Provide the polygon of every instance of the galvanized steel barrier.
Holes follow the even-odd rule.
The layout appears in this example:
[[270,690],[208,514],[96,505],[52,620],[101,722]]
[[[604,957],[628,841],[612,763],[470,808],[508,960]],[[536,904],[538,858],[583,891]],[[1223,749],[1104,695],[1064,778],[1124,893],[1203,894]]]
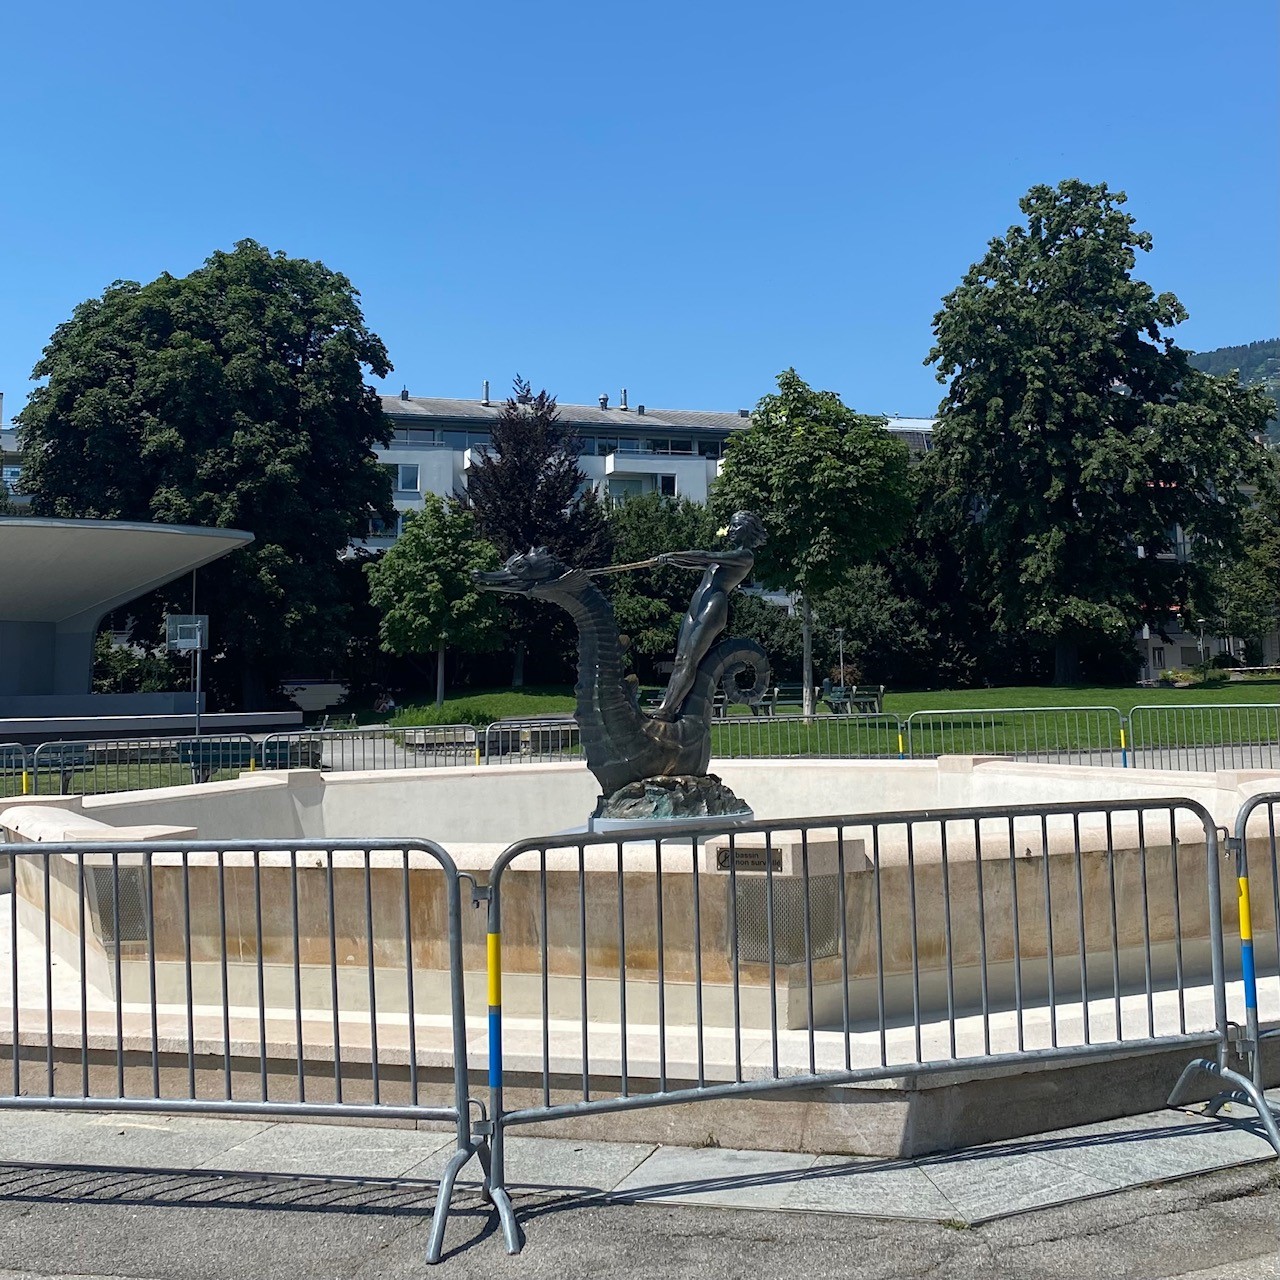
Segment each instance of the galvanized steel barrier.
[[[1137,705],[1128,717],[1112,706],[919,710],[902,719],[889,713],[769,717],[725,716],[712,724],[713,759],[926,759],[944,755],[991,755],[1022,762],[1193,770],[1280,768],[1280,704]],[[243,735],[137,740],[54,742],[32,747],[0,743],[0,795],[30,793],[92,794],[226,778],[251,769],[317,768],[334,771],[582,761],[580,733],[572,718],[532,718],[496,722],[483,729],[466,724],[303,731],[273,734],[258,742]]]
[[1205,1073],[1223,1080],[1226,1088],[1209,1103],[1208,1112],[1215,1115],[1228,1101],[1252,1107],[1274,1148],[1280,1155],[1280,1126],[1264,1095],[1263,1058],[1264,1044],[1280,1039],[1280,858],[1277,852],[1276,824],[1280,793],[1272,792],[1251,796],[1238,813],[1227,850],[1233,857],[1237,896],[1237,932],[1244,1007],[1244,1025],[1228,1023],[1227,1037],[1242,1060],[1242,1071],[1231,1070],[1222,1052],[1215,1060],[1201,1059],[1189,1064],[1169,1099],[1172,1106],[1184,1099],[1196,1077]]
[[456,1146],[443,1174],[434,1212],[428,1260],[439,1258],[454,1179],[473,1154],[488,1161],[486,1139],[474,1136],[467,1073],[459,878],[453,859],[439,846],[423,840],[300,841],[10,845],[15,885],[9,901],[9,963],[0,980],[8,1008],[0,1034],[9,1040],[12,1080],[0,1080],[0,1108],[346,1117],[393,1117],[451,1123]]
[[1094,706],[940,711],[923,710],[908,715],[906,722],[907,754],[912,758],[928,758],[944,755],[997,755],[1027,762],[1084,765],[1127,765],[1124,717],[1113,707]]
[[1136,764],[1144,767],[1187,770],[1280,768],[1280,704],[1208,704],[1179,706],[1163,704],[1134,706],[1129,715]]
[[711,729],[712,758],[815,758],[882,759],[904,758],[906,750],[903,722],[893,715],[873,713],[859,713],[846,715],[804,716],[729,716],[713,721]]
[[[488,899],[492,1191],[504,1190],[504,1133],[513,1126],[585,1115],[966,1069],[1097,1057],[1122,1051],[1214,1045],[1225,1062],[1227,1017],[1217,833],[1212,815],[1191,800],[1173,799],[890,813],[751,823],[727,829],[692,823],[656,837],[646,828],[518,842],[500,856],[479,899]],[[519,1056],[504,1046],[503,988],[515,979],[538,1006],[531,1023],[522,1020]],[[509,1107],[503,1093],[518,1076],[532,1099]]]
[[290,768],[319,768],[333,771],[376,770],[472,765],[478,762],[479,731],[473,725],[432,725],[406,728],[372,727],[343,730],[315,730],[271,734],[260,743],[257,750],[257,767],[269,769]]
[[[1255,1105],[1279,1152],[1280,1133],[1261,1093],[1260,1046],[1280,1035],[1280,870],[1275,833],[1280,792],[1255,797],[1242,809],[1226,852],[1235,854],[1245,1027],[1230,1020],[1237,957],[1227,955],[1219,866],[1222,847],[1212,815],[1187,798],[880,813],[732,824],[680,824],[521,841],[503,852],[483,886],[428,840],[312,840],[170,844],[10,844],[9,965],[0,965],[0,1039],[9,1039],[13,1075],[0,1107],[407,1118],[448,1122],[456,1134],[435,1207],[428,1260],[439,1259],[455,1177],[476,1155],[510,1252],[521,1246],[503,1164],[506,1131],[538,1121],[956,1071],[1082,1061],[1134,1050],[1209,1049],[1184,1071],[1171,1104],[1205,1071],[1224,1080],[1229,1097]],[[461,881],[475,904],[487,903],[488,1109],[469,1090]],[[510,1041],[503,1026],[504,983],[521,998],[519,1036]],[[1232,1051],[1245,1055],[1245,1073],[1230,1067]]]
[[7,798],[24,794],[30,785],[28,769],[27,749],[18,743],[0,743],[0,798]]
[[515,762],[548,763],[582,759],[580,729],[572,718],[532,718],[527,720],[506,720],[493,723],[486,728],[480,742],[485,763],[511,763]]
[[28,760],[30,794],[97,794],[205,782],[220,776],[236,776],[241,770],[253,767],[255,743],[248,735],[239,734],[137,739],[66,741],[42,743],[30,751]]

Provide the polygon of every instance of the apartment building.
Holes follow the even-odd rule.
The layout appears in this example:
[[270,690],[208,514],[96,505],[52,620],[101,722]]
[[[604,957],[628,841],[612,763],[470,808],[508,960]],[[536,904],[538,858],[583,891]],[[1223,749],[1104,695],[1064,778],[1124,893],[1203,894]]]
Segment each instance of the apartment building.
[[[727,442],[750,423],[750,410],[714,411],[661,409],[630,403],[624,389],[615,405],[603,394],[595,405],[559,404],[560,417],[581,443],[579,466],[601,494],[618,500],[652,492],[704,503],[719,472]],[[465,489],[468,472],[491,444],[492,424],[502,411],[503,400],[490,398],[487,383],[479,400],[410,396],[407,391],[381,400],[392,425],[392,442],[378,457],[392,471],[395,507],[402,514],[420,508],[424,494],[448,495]],[[892,418],[887,427],[918,453],[928,452],[932,441],[933,419]],[[368,544],[374,548],[389,545],[399,531],[374,522]]]

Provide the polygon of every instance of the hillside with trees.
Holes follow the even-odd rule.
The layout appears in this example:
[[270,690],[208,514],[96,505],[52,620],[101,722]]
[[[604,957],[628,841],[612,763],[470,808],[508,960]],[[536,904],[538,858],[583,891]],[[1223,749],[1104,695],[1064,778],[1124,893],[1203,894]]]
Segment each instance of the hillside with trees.
[[[1243,386],[1261,386],[1274,404],[1280,404],[1280,338],[1273,338],[1242,345],[1228,346],[1197,353],[1189,353],[1189,363],[1196,369],[1214,375],[1229,374],[1236,371]],[[1280,442],[1280,418],[1274,408],[1266,429],[1270,440]]]

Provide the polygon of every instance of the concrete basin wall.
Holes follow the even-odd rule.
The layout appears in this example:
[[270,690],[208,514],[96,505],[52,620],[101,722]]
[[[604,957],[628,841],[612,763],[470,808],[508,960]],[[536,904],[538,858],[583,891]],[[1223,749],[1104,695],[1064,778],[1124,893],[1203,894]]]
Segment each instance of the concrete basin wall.
[[[499,846],[580,826],[593,808],[598,792],[593,776],[580,764],[528,764],[367,772],[259,771],[224,782],[66,799],[39,796],[40,804],[70,807],[110,826],[169,826],[197,829],[201,839],[413,837],[432,839],[452,849],[456,845]],[[949,757],[934,761],[742,760],[715,762],[713,768],[764,819],[955,807],[1183,796],[1204,804],[1221,824],[1231,821],[1245,795],[1280,785],[1280,775],[1260,771],[1201,773],[1015,763],[980,757]]]

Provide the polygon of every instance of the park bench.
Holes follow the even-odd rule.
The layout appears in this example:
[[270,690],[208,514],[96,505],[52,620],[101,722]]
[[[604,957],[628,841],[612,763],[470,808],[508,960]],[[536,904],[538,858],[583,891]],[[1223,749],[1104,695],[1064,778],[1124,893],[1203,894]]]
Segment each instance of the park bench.
[[867,714],[881,714],[883,710],[883,699],[885,691],[885,686],[881,685],[873,686],[854,686],[851,691],[849,699],[852,709],[857,712]]
[[402,731],[402,740],[405,750],[425,756],[439,757],[444,756],[473,756],[477,749],[477,731],[469,726],[446,725],[442,726],[426,726]]
[[795,683],[793,684],[779,684],[768,690],[759,703],[760,710],[767,716],[777,715],[780,708],[788,707],[803,708],[803,684]]
[[190,768],[193,783],[207,783],[214,773],[225,770],[249,769],[255,758],[255,744],[248,740],[193,739],[181,741],[177,745],[178,763]]
[[254,745],[253,756],[256,767],[269,770],[296,768],[318,769],[322,767],[322,742],[320,738],[304,737],[296,739],[268,739]]
[[883,709],[884,686],[847,686],[835,685],[828,679],[824,679],[821,689],[820,698],[831,710],[834,714],[881,714]]

